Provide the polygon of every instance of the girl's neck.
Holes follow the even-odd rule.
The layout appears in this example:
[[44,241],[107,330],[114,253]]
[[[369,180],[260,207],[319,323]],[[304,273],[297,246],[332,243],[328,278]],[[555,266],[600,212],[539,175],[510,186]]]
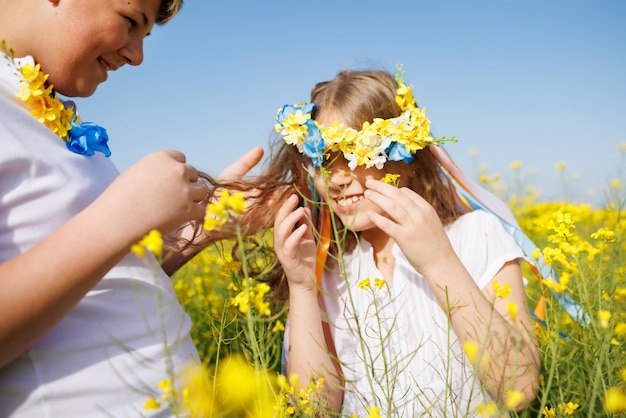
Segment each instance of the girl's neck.
[[365,239],[372,245],[374,260],[378,269],[383,275],[389,287],[391,286],[393,278],[393,273],[395,265],[395,259],[392,253],[394,242],[392,238],[378,228],[371,229],[361,232],[361,237]]

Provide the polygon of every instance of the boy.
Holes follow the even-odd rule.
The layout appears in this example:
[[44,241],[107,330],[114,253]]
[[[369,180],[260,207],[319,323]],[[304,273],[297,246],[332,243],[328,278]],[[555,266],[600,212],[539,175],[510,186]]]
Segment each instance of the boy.
[[[22,99],[18,96],[24,87],[23,69],[40,67],[54,91],[67,96],[89,97],[111,72],[127,64],[138,66],[143,61],[143,41],[155,24],[165,23],[177,13],[184,0],[0,0],[0,38],[9,50],[0,55],[0,288],[0,416],[145,416],[143,405],[150,396],[159,396],[158,382],[175,377],[186,363],[197,360],[197,352],[189,336],[190,322],[178,303],[167,275],[129,252],[129,248],[153,228],[169,234],[192,221],[203,220],[208,188],[198,181],[198,172],[185,162],[185,156],[176,150],[152,153],[120,175],[103,153],[86,156],[69,151],[60,133],[49,127],[49,110],[38,107],[39,98]],[[261,159],[262,151],[256,148],[226,170],[222,176],[241,177]],[[171,263],[174,269],[199,249],[178,253],[172,247]],[[55,92],[47,91],[45,98],[57,104]],[[157,413],[173,414],[165,404]],[[67,121],[59,120],[59,126],[74,129]],[[35,92],[37,86],[25,84]]]

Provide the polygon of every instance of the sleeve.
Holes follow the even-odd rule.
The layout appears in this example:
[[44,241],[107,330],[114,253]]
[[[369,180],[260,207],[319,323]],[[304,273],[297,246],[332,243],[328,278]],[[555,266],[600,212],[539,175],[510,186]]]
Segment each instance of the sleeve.
[[479,288],[484,289],[506,262],[524,258],[524,253],[511,236],[506,231],[498,219],[492,214],[482,210],[476,210],[462,216],[452,224],[448,231],[451,242],[460,259],[473,278]]

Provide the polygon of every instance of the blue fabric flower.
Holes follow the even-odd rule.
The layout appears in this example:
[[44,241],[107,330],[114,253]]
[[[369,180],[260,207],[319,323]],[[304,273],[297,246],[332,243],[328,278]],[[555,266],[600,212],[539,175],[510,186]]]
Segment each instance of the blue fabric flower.
[[287,118],[291,114],[296,113],[299,109],[304,114],[311,113],[315,107],[315,103],[307,103],[309,104],[297,105],[293,105],[287,104],[282,107],[277,114],[276,119],[279,124],[283,125],[283,120]]
[[325,141],[317,125],[314,120],[310,119],[304,124],[307,128],[307,138],[303,145],[303,153],[312,160],[314,167],[318,168],[324,159],[324,151]]
[[102,152],[107,158],[112,154],[107,144],[108,142],[108,135],[105,129],[94,123],[90,122],[85,122],[78,124],[72,122],[68,140],[66,143],[68,149],[73,152],[81,155],[92,156],[95,151]]
[[403,161],[408,164],[413,160],[414,156],[413,154],[409,153],[404,145],[397,142],[392,142],[390,146],[384,151],[388,156],[388,161]]

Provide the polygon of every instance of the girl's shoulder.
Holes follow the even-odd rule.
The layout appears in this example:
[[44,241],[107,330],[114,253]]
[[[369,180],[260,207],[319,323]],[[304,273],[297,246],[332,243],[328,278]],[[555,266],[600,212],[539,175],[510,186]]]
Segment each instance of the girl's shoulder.
[[503,264],[511,260],[523,258],[524,254],[513,238],[506,230],[497,216],[484,210],[477,210],[464,214],[446,228],[449,239],[455,251],[476,282],[481,288],[488,283]]
[[480,209],[468,212],[462,215],[446,227],[447,231],[472,232],[487,232],[491,230],[501,231],[501,232],[506,233],[498,217],[490,212]]

